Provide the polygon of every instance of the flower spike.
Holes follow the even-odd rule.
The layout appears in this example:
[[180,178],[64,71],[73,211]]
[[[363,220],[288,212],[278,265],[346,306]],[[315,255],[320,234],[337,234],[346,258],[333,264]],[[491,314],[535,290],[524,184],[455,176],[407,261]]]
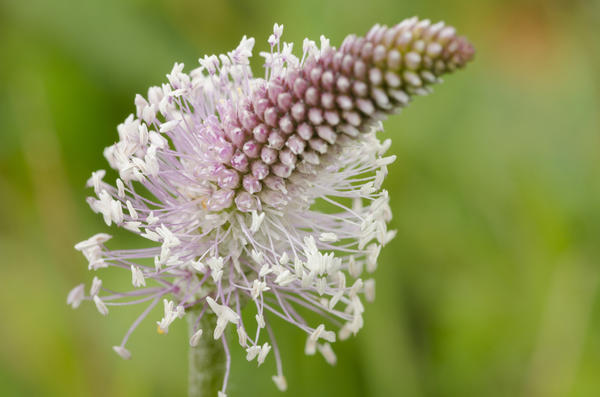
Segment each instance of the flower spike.
[[[70,291],[66,302],[76,309],[83,300],[93,301],[101,315],[109,314],[109,306],[139,303],[148,305],[114,349],[122,358],[131,358],[125,346],[132,332],[162,299],[165,317],[157,321],[158,333],[167,333],[172,322],[185,316],[193,316],[196,325],[189,341],[192,348],[205,340],[220,340],[230,363],[226,327],[237,327],[238,340],[249,361],[255,358],[260,366],[273,350],[278,370],[272,380],[280,390],[287,390],[280,354],[270,323],[275,318],[283,319],[307,334],[306,354],[320,353],[331,365],[338,361],[330,344],[357,333],[363,325],[363,297],[369,302],[375,299],[375,280],[362,274],[375,272],[380,248],[392,240],[396,232],[386,229],[391,217],[388,194],[381,186],[395,156],[384,156],[392,143],[376,139],[383,119],[407,106],[415,95],[427,95],[442,76],[465,66],[473,58],[474,48],[449,25],[411,18],[391,27],[375,25],[364,37],[349,35],[337,49],[321,36],[320,46],[309,40],[303,42],[301,58],[294,55],[290,43],[281,42],[284,26],[276,24],[268,40],[270,51],[264,52],[265,78],[253,77],[249,64],[255,39],[244,37],[237,48],[225,55],[202,57],[198,68],[184,74],[183,64],[176,63],[162,86],[149,88],[147,96],[135,96],[136,111],[117,127],[119,141],[104,150],[106,159],[119,176],[114,185],[105,182],[106,171],[95,171],[87,184],[95,193],[87,200],[93,211],[102,215],[106,224],[124,228],[151,242],[151,249],[108,250],[109,234],[99,234],[74,246],[88,259],[90,271],[113,267],[126,269],[134,288],[126,293],[103,290],[101,280],[95,277],[88,296],[82,284]],[[254,339],[248,332],[241,310],[254,310]],[[216,316],[214,330],[196,328],[201,316]],[[310,324],[302,315],[309,310],[320,315],[325,323]],[[323,213],[317,203],[328,204],[333,210]],[[220,395],[225,396],[229,363]],[[212,339],[201,335],[212,330]]]

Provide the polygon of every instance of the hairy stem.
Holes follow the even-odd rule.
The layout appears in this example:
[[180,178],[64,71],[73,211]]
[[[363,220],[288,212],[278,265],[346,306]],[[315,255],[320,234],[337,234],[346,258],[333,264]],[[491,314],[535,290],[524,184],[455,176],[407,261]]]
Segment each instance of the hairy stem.
[[199,327],[203,329],[204,333],[195,347],[190,346],[188,359],[189,363],[188,386],[189,397],[212,397],[217,396],[218,391],[222,386],[224,376],[225,364],[225,358],[223,346],[220,340],[214,340],[212,336],[212,330],[215,328],[216,320],[215,316],[203,315],[197,328],[197,320],[199,312],[195,312],[196,315],[188,315],[188,326],[190,338]]

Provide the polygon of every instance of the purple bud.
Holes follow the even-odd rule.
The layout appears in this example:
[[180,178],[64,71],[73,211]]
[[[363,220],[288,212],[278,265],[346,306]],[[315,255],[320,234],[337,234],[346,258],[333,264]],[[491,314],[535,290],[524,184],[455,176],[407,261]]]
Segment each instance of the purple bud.
[[305,140],[309,140],[313,135],[313,130],[311,126],[307,123],[302,123],[298,128],[298,134],[301,138]]
[[326,92],[322,94],[321,98],[321,102],[322,106],[326,109],[333,109],[335,106],[335,98],[333,94],[328,92]]
[[277,130],[273,130],[269,135],[268,139],[268,143],[271,148],[278,150],[280,149],[284,146],[285,140],[281,133],[280,134]]
[[273,107],[269,107],[265,112],[264,115],[264,119],[267,125],[271,126],[272,127],[277,127],[278,123],[278,112],[277,108]]
[[253,175],[259,180],[261,180],[265,178],[269,173],[269,168],[263,161],[259,160],[255,160],[251,165],[251,169],[252,175]]
[[275,149],[268,147],[263,147],[261,153],[261,158],[264,163],[269,165],[272,164],[276,161],[278,157],[277,152]]
[[297,98],[303,98],[306,91],[308,87],[308,83],[303,79],[299,78],[295,80],[293,87],[293,91]]
[[361,52],[362,48],[366,41],[364,37],[357,37],[352,45],[351,52],[354,56],[360,57]]
[[321,139],[317,138],[312,138],[314,139],[309,140],[309,145],[312,149],[321,154],[325,154],[327,151],[327,143]]
[[359,59],[354,63],[353,68],[353,73],[355,78],[362,80],[365,78],[366,73],[367,69],[365,64],[363,61]]
[[302,155],[304,161],[305,161],[311,164],[316,165],[320,164],[319,155],[313,151],[304,151]]
[[257,142],[264,143],[267,141],[268,135],[270,131],[268,126],[267,128],[267,126],[263,124],[260,124],[254,128],[253,133],[254,138]]
[[323,126],[317,126],[316,128],[318,136],[327,142],[332,145],[335,144],[336,138],[337,140],[337,135],[333,130],[332,128],[326,125],[321,125]]
[[322,123],[323,121],[322,110],[319,108],[312,107],[314,108],[309,109],[308,115],[308,119],[313,125],[317,125]]
[[321,77],[322,71],[322,69],[318,67],[316,67],[311,70],[310,69],[309,76],[310,80],[314,86],[319,86],[319,81]]
[[[384,77],[386,82],[389,87],[394,88],[398,87],[400,86],[402,82],[400,78],[396,73],[389,71],[387,72],[386,72]],[[431,75],[434,79],[426,79],[431,83],[435,82],[435,77],[432,73]]]
[[243,188],[250,194],[254,194],[258,192],[262,189],[262,185],[260,181],[254,176],[250,174],[248,174],[244,176],[242,184],[243,184]]
[[272,82],[268,84],[268,88],[267,88],[269,100],[270,100],[272,104],[277,104],[277,99],[280,94],[284,92],[284,88],[280,85],[276,83]]
[[290,108],[292,104],[292,97],[290,93],[284,92],[277,97],[277,105],[282,112],[287,112]]
[[378,68],[373,68],[369,70],[369,81],[372,85],[376,85],[377,86],[382,84],[383,80],[382,74],[380,69]]
[[319,104],[319,93],[317,88],[313,87],[309,87],[306,91],[305,95],[305,99],[306,103],[312,106],[318,106]]
[[303,103],[302,102],[298,102],[292,106],[291,111],[292,116],[295,120],[299,122],[304,120],[305,112],[305,108]]
[[305,141],[296,135],[293,135],[287,140],[286,145],[292,152],[293,153],[297,155],[303,152],[303,151],[305,147]]
[[279,156],[279,160],[284,164],[291,167],[294,167],[296,163],[296,156],[289,148],[287,149],[281,150]]
[[352,70],[354,63],[354,58],[350,54],[346,54],[343,59],[342,61],[342,65],[341,65],[343,73],[348,76],[351,75]]
[[240,211],[245,212],[249,212],[258,208],[258,199],[254,196],[247,192],[243,191],[238,193],[235,199],[236,206]]
[[325,119],[328,124],[334,126],[340,123],[340,118],[338,112],[334,110],[329,110],[324,113]]
[[334,71],[338,72],[340,71],[342,63],[342,59],[344,58],[344,54],[342,49],[339,50],[341,51],[336,52],[336,53],[332,59],[332,66]]
[[271,169],[273,173],[274,174],[282,178],[288,178],[291,174],[294,168],[294,167],[280,163],[272,165]]
[[218,177],[218,184],[221,188],[226,189],[234,189],[238,187],[240,181],[240,177],[237,171],[229,169],[224,168],[218,172],[217,179]]
[[363,113],[368,116],[372,115],[375,111],[375,108],[373,104],[369,99],[361,98],[356,100],[356,105],[359,110]]
[[361,50],[360,57],[366,61],[370,61],[373,53],[374,47],[372,42],[366,42],[363,46]]
[[260,154],[261,146],[259,143],[253,140],[248,140],[243,146],[243,152],[250,158],[258,158]]
[[266,204],[271,206],[275,208],[280,208],[284,206],[287,202],[283,194],[280,192],[272,190],[266,190],[261,193],[260,197],[262,201]]
[[363,97],[367,96],[368,92],[368,86],[363,82],[359,81],[354,81],[352,88],[353,94],[359,97]]
[[300,70],[298,69],[290,69],[287,74],[285,78],[285,83],[288,89],[293,89],[293,86],[295,82],[300,76]]
[[241,119],[243,127],[247,130],[250,131],[259,123],[259,121],[255,114],[249,111],[245,111],[242,113],[242,117]]
[[334,86],[335,78],[333,73],[331,70],[327,70],[321,77],[321,85],[324,89],[328,91],[332,91]]
[[233,198],[235,193],[233,190],[221,189],[213,193],[208,199],[206,205],[207,209],[211,211],[221,211],[231,206]]
[[349,110],[353,108],[353,104],[352,100],[349,96],[343,95],[341,95],[337,97],[337,103],[339,107],[343,110]]
[[289,134],[293,132],[295,127],[289,114],[284,115],[279,121],[279,127],[284,133]]
[[232,167],[241,172],[246,172],[248,168],[248,159],[246,155],[240,151],[238,149],[234,155],[231,160],[230,163]]
[[349,136],[355,138],[360,134],[360,132],[357,128],[353,126],[348,124],[345,124],[341,126],[340,125],[339,130]]
[[342,93],[346,93],[349,91],[350,87],[350,80],[345,76],[341,76],[337,79],[336,86],[338,91]]
[[234,153],[234,147],[228,143],[224,143],[223,145],[217,148],[216,152],[218,161],[222,163],[228,163],[231,159]]
[[278,176],[271,175],[265,179],[265,185],[270,189],[275,191],[279,191],[285,193],[287,192],[286,187],[286,185],[283,178]]
[[239,128],[234,128],[228,131],[228,135],[229,139],[235,146],[240,147],[242,146],[244,142],[246,137],[244,131]]
[[264,98],[261,98],[254,102],[254,109],[256,113],[260,118],[264,118],[264,113],[269,106],[270,105],[268,100]]
[[378,107],[382,108],[383,109],[389,109],[391,106],[388,98],[384,90],[380,88],[373,88],[371,92],[371,96],[375,101]]
[[[397,70],[399,69],[401,65],[402,57],[399,51],[395,50],[393,50],[388,53],[387,58],[387,62],[388,68],[393,70]],[[419,57],[419,60],[416,62],[420,62],[420,56],[417,55],[419,54],[411,53]],[[408,57],[410,53],[405,55]],[[405,58],[405,62],[407,62],[407,58]]]
[[357,112],[351,111],[344,111],[342,115],[345,120],[350,124],[357,127],[360,126],[361,122],[361,117]]
[[387,53],[386,47],[380,44],[376,46],[373,52],[373,61],[376,65],[380,66],[385,59],[386,59]]

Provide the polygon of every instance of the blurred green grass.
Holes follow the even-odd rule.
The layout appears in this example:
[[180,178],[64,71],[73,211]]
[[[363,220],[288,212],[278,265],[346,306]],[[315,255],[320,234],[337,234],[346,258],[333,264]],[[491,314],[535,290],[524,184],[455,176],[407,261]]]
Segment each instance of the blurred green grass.
[[[432,96],[416,100],[403,114],[385,123],[386,135],[394,138],[391,151],[399,156],[387,180],[398,237],[383,252],[377,275],[377,302],[367,307],[365,328],[356,339],[336,344],[338,365],[330,369],[321,358],[303,356],[303,336],[284,324],[275,323],[291,396],[596,396],[600,391],[600,307],[598,297],[600,246],[600,78],[600,49],[595,38],[600,35],[600,5],[593,1],[438,1],[402,2],[378,0],[367,2],[172,1],[32,1],[2,0],[0,4],[0,276],[0,396],[165,396],[186,395],[186,325],[177,323],[168,336],[156,334],[152,320],[137,330],[131,341],[133,361],[124,362],[109,349],[121,338],[139,308],[114,310],[104,319],[89,304],[74,313],[65,304],[66,293],[74,284],[90,279],[83,258],[71,249],[74,243],[106,227],[86,206],[84,183],[92,170],[107,167],[100,150],[116,140],[115,126],[132,110],[134,94],[162,81],[175,60],[192,67],[200,55],[229,51],[244,34],[257,37],[257,50],[263,50],[274,21],[285,24],[284,40],[299,43],[306,36],[316,39],[322,33],[338,44],[348,32],[364,33],[373,23],[393,24],[411,15],[447,20],[471,38],[478,50],[476,61],[465,71],[448,77]],[[280,396],[269,378],[275,372],[272,360],[256,370],[234,346],[234,363],[229,395]],[[122,275],[108,273],[104,278],[116,283]]]

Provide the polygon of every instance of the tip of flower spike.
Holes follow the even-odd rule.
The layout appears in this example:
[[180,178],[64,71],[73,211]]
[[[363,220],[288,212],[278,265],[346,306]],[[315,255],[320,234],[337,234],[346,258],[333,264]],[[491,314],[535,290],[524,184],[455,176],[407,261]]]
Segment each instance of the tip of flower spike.
[[464,36],[461,36],[456,39],[456,44],[458,48],[455,55],[457,58],[457,67],[463,67],[469,62],[473,59],[476,51],[472,43]]

